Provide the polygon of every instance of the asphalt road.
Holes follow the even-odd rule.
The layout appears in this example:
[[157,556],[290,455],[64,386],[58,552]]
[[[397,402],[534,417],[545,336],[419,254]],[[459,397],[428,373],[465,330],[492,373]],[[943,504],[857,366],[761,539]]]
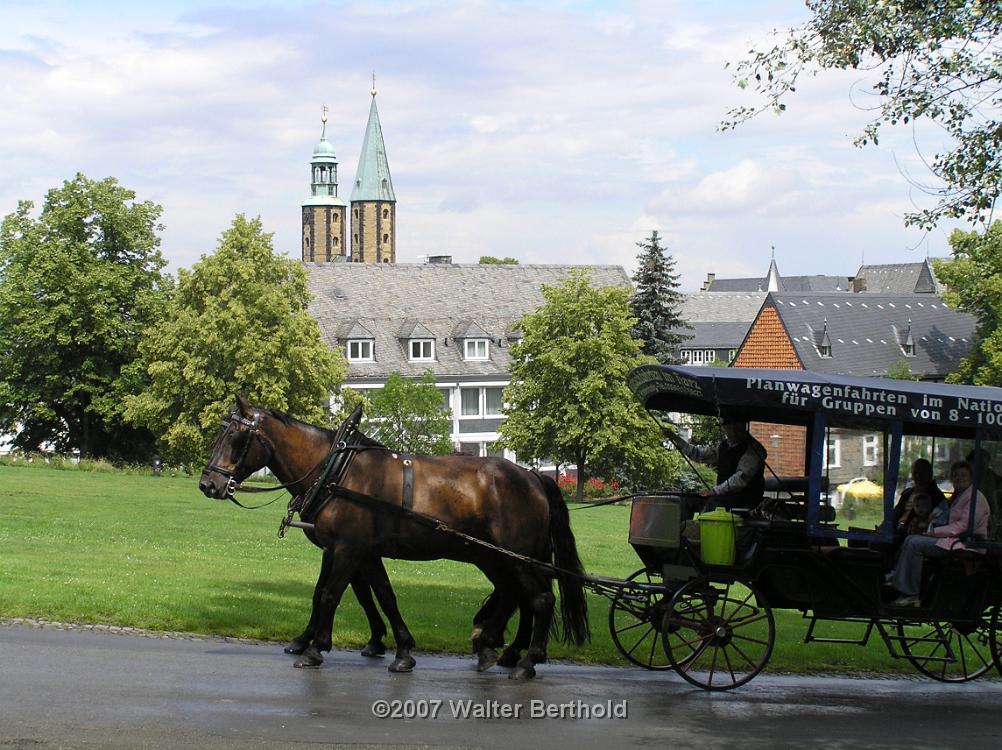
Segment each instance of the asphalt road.
[[[477,675],[471,658],[419,655],[415,673],[394,676],[385,669],[389,659],[370,660],[353,653],[335,652],[319,671],[296,670],[279,646],[208,640],[164,640],[138,636],[0,626],[0,748],[190,748],[255,750],[259,748],[478,747],[587,749],[628,747],[769,748],[963,748],[967,750],[1002,747],[1002,681],[995,679],[960,685],[942,685],[926,680],[803,678],[762,674],[746,687],[726,694],[705,694],[670,674],[566,664],[541,665],[536,681],[515,684],[501,669]],[[372,704],[381,700],[400,713],[434,713],[436,718],[378,718]],[[595,716],[595,706],[626,717]],[[492,718],[463,717],[463,712],[493,714]],[[533,719],[532,710],[552,715]],[[591,710],[590,719],[573,716]]]

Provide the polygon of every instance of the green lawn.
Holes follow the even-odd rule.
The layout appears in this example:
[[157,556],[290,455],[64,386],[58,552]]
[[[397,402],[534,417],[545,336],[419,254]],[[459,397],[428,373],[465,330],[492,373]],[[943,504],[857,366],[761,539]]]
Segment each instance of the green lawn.
[[[296,530],[280,541],[276,534],[286,499],[254,512],[202,497],[193,478],[162,478],[0,465],[0,617],[34,617],[85,623],[106,623],[154,629],[284,640],[301,631],[307,619],[320,553]],[[475,568],[452,562],[386,561],[404,615],[421,650],[467,652],[471,618],[490,588]],[[798,613],[776,612],[778,637],[770,669],[800,671],[912,671],[907,662],[890,659],[879,641],[865,647],[801,644],[806,625]],[[571,513],[585,569],[601,575],[625,577],[640,566],[627,540],[628,507],[608,506]],[[622,664],[607,632],[608,601],[590,595],[593,641],[582,649],[552,643],[550,653],[555,657]],[[339,611],[334,633],[337,646],[362,645],[368,633],[362,612],[349,591]]]

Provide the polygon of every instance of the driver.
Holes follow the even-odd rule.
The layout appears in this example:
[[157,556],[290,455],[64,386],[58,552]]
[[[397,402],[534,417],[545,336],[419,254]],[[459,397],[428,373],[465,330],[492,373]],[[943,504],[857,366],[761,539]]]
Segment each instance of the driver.
[[720,497],[718,504],[729,510],[735,507],[744,508],[754,508],[762,502],[764,490],[764,473],[767,450],[749,433],[747,424],[731,414],[724,413],[721,418],[721,425],[725,438],[718,446],[700,446],[689,443],[668,426],[664,428],[665,435],[682,454],[696,462],[717,466],[716,486],[699,492],[702,497]]

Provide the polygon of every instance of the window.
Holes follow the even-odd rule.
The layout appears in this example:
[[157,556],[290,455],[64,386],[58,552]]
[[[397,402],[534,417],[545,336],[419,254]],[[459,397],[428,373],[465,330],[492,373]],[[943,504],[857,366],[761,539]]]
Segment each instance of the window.
[[862,443],[863,466],[875,466],[879,464],[878,455],[878,435],[873,434],[863,436]]
[[475,456],[480,456],[480,443],[474,443],[460,442],[459,447],[460,453],[464,455]]
[[735,359],[736,358],[737,350],[735,349],[730,349],[728,352],[728,363],[732,363]]
[[438,388],[439,392],[443,399],[443,409],[451,414],[451,390],[447,388]]
[[480,388],[461,388],[461,416],[480,416]]
[[841,442],[839,438],[830,436],[827,440],[826,468],[841,468],[841,459],[840,448]]
[[698,350],[684,350],[680,352],[683,361],[692,364],[701,364],[716,362],[716,351],[712,349]]
[[434,340],[428,339],[416,339],[409,342],[409,357],[410,361],[429,361],[434,360]]
[[821,358],[832,358],[832,350],[830,345],[822,344],[818,346],[818,353]]
[[489,353],[489,345],[487,339],[467,339],[464,344],[465,348],[464,358],[467,360],[487,360]]
[[497,416],[501,415],[502,403],[502,398],[503,388],[499,387],[485,387],[485,413],[489,416]]
[[389,217],[389,213],[388,209],[384,208],[382,212],[382,218],[386,219],[387,218]]
[[348,361],[373,361],[373,340],[349,340],[347,347],[347,357]]
[[389,242],[389,235],[386,233],[384,233],[383,236],[383,242],[384,244]]

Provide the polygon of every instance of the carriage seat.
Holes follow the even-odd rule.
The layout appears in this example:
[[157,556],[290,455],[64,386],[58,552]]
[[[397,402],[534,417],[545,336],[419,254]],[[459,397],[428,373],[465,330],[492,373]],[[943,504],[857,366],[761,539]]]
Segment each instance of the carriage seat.
[[883,567],[884,565],[884,555],[880,550],[863,547],[844,547],[836,545],[828,546],[819,546],[819,551],[826,557],[832,560],[841,561],[848,561],[866,563],[871,563]]
[[[784,492],[792,494],[805,494],[808,490],[810,477],[806,476],[770,476],[765,478],[765,491],[773,493],[778,492]],[[828,477],[821,477],[821,492],[827,492],[829,484]]]

